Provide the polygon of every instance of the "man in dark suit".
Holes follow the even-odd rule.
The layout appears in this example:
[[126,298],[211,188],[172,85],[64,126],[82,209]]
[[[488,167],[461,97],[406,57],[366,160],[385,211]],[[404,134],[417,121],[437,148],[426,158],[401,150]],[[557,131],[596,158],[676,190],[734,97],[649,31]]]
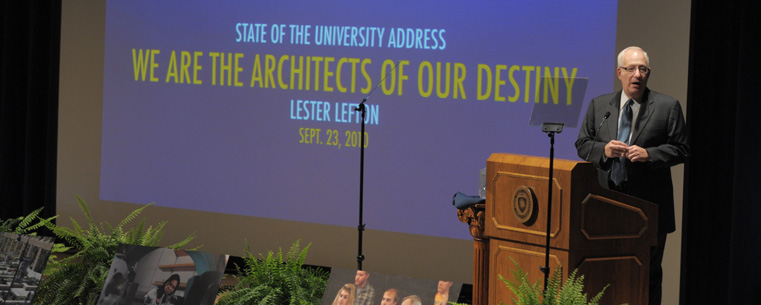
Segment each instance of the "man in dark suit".
[[592,99],[580,129],[579,135],[575,144],[579,157],[593,163],[598,170],[598,179],[601,185],[654,203],[659,206],[658,245],[651,249],[650,274],[650,305],[660,304],[663,272],[661,266],[667,234],[675,231],[675,218],[672,180],[670,167],[685,162],[689,154],[684,118],[679,102],[671,97],[648,89],[647,82],[652,72],[650,68],[647,53],[639,47],[629,47],[619,53],[618,60],[617,75],[622,85],[622,91],[604,95]]

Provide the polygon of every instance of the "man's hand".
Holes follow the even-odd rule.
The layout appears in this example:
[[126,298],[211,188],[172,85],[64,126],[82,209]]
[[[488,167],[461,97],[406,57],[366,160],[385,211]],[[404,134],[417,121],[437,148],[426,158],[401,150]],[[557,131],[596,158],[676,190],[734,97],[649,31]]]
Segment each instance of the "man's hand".
[[626,156],[630,161],[635,162],[646,162],[650,160],[650,158],[649,154],[646,149],[640,147],[636,145],[631,145],[628,149]]
[[604,149],[605,156],[608,158],[626,157],[626,155],[630,148],[623,142],[615,140],[611,140],[611,141],[607,143]]

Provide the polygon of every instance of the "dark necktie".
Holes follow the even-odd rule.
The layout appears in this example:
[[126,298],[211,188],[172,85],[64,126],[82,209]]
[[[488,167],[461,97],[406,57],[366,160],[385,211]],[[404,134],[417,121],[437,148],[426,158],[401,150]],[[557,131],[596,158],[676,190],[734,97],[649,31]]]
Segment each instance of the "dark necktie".
[[[631,105],[634,100],[629,99],[626,103],[621,117],[617,140],[629,144],[629,136],[631,131],[632,121],[632,112]],[[626,163],[629,161],[624,157],[620,157],[613,160],[613,164],[611,170],[611,179],[617,186],[626,180]]]

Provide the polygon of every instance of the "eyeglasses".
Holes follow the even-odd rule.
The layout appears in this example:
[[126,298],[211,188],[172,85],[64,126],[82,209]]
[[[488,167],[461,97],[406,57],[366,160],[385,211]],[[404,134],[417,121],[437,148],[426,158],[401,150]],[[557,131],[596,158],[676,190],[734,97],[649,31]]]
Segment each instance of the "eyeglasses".
[[639,70],[640,74],[648,74],[650,71],[650,67],[640,66],[638,67],[618,67],[620,68],[626,72],[630,74],[634,73],[637,70]]

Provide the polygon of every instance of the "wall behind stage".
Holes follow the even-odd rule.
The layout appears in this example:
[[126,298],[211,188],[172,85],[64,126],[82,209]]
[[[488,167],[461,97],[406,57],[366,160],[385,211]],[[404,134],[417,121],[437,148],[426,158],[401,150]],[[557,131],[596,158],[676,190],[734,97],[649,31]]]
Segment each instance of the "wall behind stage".
[[[103,93],[103,68],[106,6],[104,1],[63,1],[59,122],[59,147],[57,205],[58,213],[62,215],[61,224],[67,225],[69,216],[81,219],[74,196],[79,195],[89,202],[95,219],[115,222],[139,205],[99,200],[102,105]],[[351,268],[356,268],[356,228],[341,226],[327,225],[152,206],[145,214],[150,222],[169,221],[165,242],[177,241],[195,230],[203,251],[241,255],[246,239],[255,253],[288,246],[296,239],[313,243],[308,259],[310,264]],[[631,3],[621,0],[619,7],[616,50],[634,44],[642,45],[650,54],[654,71],[649,84],[652,89],[673,95],[686,105],[687,62],[689,18],[689,0],[676,3],[662,4],[654,1]],[[365,231],[364,253],[367,257],[363,267],[369,270],[391,274],[403,274],[427,278],[449,278],[456,281],[471,282],[472,242],[468,240],[372,230]],[[669,267],[678,268],[678,244],[677,238],[670,238],[667,253],[667,261],[672,257],[677,263],[668,263],[666,283],[678,282],[678,269],[670,271]],[[458,223],[453,207],[450,222]],[[681,181],[681,168],[676,168],[677,180]],[[681,183],[677,182],[676,190],[681,196]],[[599,59],[613,61],[615,54],[610,54],[610,58]],[[461,224],[463,231],[467,231],[466,225]],[[478,181],[474,171],[473,182]]]
[[[691,4],[690,0],[669,1],[665,2],[655,0],[637,1],[619,0],[619,10],[616,49],[620,50],[631,45],[642,46],[648,53],[653,71],[648,81],[649,88],[672,96],[681,102],[685,116],[689,103],[687,97]],[[672,167],[674,186],[676,221],[676,231],[668,235],[662,266],[664,271],[662,304],[679,304],[681,253],[684,170],[684,164]],[[621,90],[620,82],[617,82],[616,90]]]

